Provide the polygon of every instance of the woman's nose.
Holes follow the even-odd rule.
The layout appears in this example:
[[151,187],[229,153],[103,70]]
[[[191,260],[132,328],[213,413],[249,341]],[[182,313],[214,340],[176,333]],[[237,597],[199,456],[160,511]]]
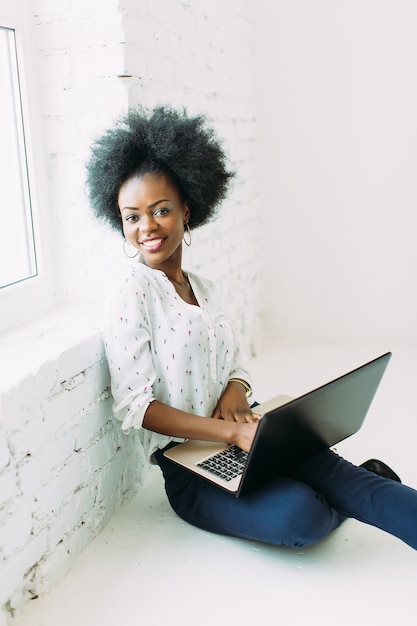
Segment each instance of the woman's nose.
[[145,234],[149,234],[153,232],[158,228],[158,224],[156,220],[154,219],[153,215],[148,215],[150,216],[143,216],[140,221],[140,230]]

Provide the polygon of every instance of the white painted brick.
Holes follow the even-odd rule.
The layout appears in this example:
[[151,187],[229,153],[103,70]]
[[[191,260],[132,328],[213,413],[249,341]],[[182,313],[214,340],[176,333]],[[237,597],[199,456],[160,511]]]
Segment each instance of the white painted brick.
[[[65,538],[71,537],[78,527],[86,525],[86,521],[93,510],[95,498],[95,492],[94,485],[89,485],[79,489],[68,497],[66,502],[59,510],[56,515],[50,516],[45,516],[43,520],[43,525],[47,524],[49,529],[48,536],[48,549],[51,550],[61,541]],[[33,528],[36,529],[36,521]]]
[[57,0],[53,3],[49,0],[34,0],[32,9],[34,14],[41,17],[43,16],[47,17],[48,21],[61,19],[65,19],[71,9],[72,0]]
[[81,76],[85,74],[86,68],[96,69],[97,67],[101,67],[103,76],[115,75],[122,74],[124,67],[124,49],[123,42],[118,42],[114,43],[104,42],[103,44],[95,47],[89,47],[79,51],[79,54],[73,56],[73,71],[80,74]]
[[[46,548],[46,531],[43,532],[32,538],[30,542],[26,543],[24,549],[9,559],[2,563],[0,570],[0,606],[4,604],[14,594],[20,595],[25,574],[35,565],[44,553]],[[11,602],[13,608],[19,608],[19,602]]]
[[93,534],[96,535],[100,533],[101,531],[109,521],[114,511],[114,502],[110,496],[107,501],[101,501],[96,507],[94,516],[91,517],[90,522]]
[[27,502],[23,501],[16,506],[15,510],[11,507],[10,513],[3,511],[0,521],[0,546],[3,553],[6,557],[14,554],[23,548],[28,541],[32,530],[32,517],[30,509]]
[[46,142],[51,153],[63,152],[66,153],[74,151],[79,140],[78,132],[76,130],[76,121],[71,117],[65,117],[55,115],[57,116],[50,116],[48,125],[44,132]]
[[0,422],[5,431],[22,428],[28,420],[30,416],[28,412],[31,398],[35,396],[35,381],[33,377],[25,377],[23,380],[17,379],[18,381],[14,387],[1,395],[1,413]]
[[[39,20],[37,28],[37,38],[41,52],[59,51],[87,47],[95,47],[104,43],[110,44],[119,42],[123,40],[123,33],[121,19],[121,15],[118,16],[113,13],[101,10],[100,21],[100,28],[92,29],[89,23],[82,14],[74,14],[73,19],[66,18],[62,20],[46,21]],[[85,7],[88,3],[83,3]]]
[[[124,484],[125,488],[129,484],[133,485],[135,489],[138,483],[138,477],[141,477],[143,474],[142,470],[143,458],[137,454],[137,452],[139,445],[139,431],[135,430],[126,435],[122,433],[121,441],[119,445],[121,446],[122,454],[126,460],[124,475]],[[149,467],[147,463],[145,467]]]
[[101,366],[95,365],[85,371],[85,375],[84,386],[89,398],[95,401],[103,396],[103,392],[110,386],[110,379],[106,364],[100,364]]
[[64,465],[74,453],[74,434],[71,430],[66,432],[62,432],[56,437],[52,437],[43,442],[43,446],[35,456],[27,458],[18,466],[18,478],[21,489],[24,493],[28,492],[32,493],[38,485],[44,482],[48,482],[53,474],[53,470]]
[[59,381],[56,357],[42,362],[37,371],[33,373],[35,384],[35,392],[31,399],[31,405],[36,404],[39,402],[43,402],[44,398],[54,393],[58,387]]
[[5,434],[1,432],[0,433],[0,471],[8,465],[10,457],[10,453]]
[[57,366],[60,381],[66,380],[89,368],[103,359],[104,355],[103,344],[101,334],[98,332],[91,335],[71,346],[61,354]]
[[93,473],[103,468],[115,454],[117,443],[109,436],[103,437],[89,448],[85,454],[86,455],[87,467],[89,473]]
[[[50,50],[58,51],[67,50],[71,48],[77,36],[74,30],[74,22],[69,20],[55,20],[52,22],[43,22],[39,19],[38,22],[36,32],[39,50],[43,53],[50,54]],[[78,22],[77,26],[80,27],[83,22]]]
[[5,503],[14,498],[18,496],[20,490],[18,489],[16,477],[16,469],[11,467],[12,468],[7,468],[0,472],[0,507]]
[[39,594],[45,594],[63,578],[70,568],[70,559],[68,551],[64,544],[59,544],[51,554],[46,554],[38,564],[34,572],[34,587]]
[[126,465],[126,460],[124,455],[119,451],[112,460],[112,463],[107,465],[100,473],[100,481],[98,487],[97,500],[98,502],[105,501],[113,494],[117,493],[120,488],[122,478]]
[[[87,77],[83,82],[80,76],[78,85],[72,85],[70,89],[65,89],[65,85],[61,86],[60,91],[51,86],[44,86],[42,93],[45,113],[49,116],[54,116],[58,115],[67,117],[74,113],[81,115],[88,111],[95,110],[99,112],[102,106],[103,98],[109,97],[109,93],[114,97],[120,97],[124,98],[124,89],[117,76],[124,72],[124,66],[123,59],[120,54],[113,51],[107,51],[108,56],[112,61],[112,67],[107,69],[102,75],[95,73],[92,78]],[[85,57],[83,60],[86,64],[93,63],[94,59]],[[85,173],[80,169],[80,177]],[[81,59],[78,65],[82,65]]]
[[109,428],[121,429],[113,417],[111,408],[113,401],[111,397],[103,401],[91,411],[83,415],[78,419],[74,429],[75,438],[74,449],[78,451],[82,448],[86,447],[94,435],[100,432],[104,427]]
[[86,524],[84,524],[77,528],[67,539],[66,544],[69,555],[71,560],[75,560],[81,553],[91,542],[95,538],[96,534],[94,534],[90,526]]
[[15,463],[18,463],[27,457],[33,457],[42,447],[47,434],[41,411],[34,411],[27,414],[31,416],[23,427],[18,430],[14,430],[9,436],[9,444],[12,451]]
[[59,93],[71,83],[72,73],[72,58],[70,52],[67,50],[51,53],[49,52],[42,55],[40,63],[42,71],[40,74],[41,78],[41,87],[49,89],[48,75],[52,75],[56,77],[56,90]]
[[63,389],[46,403],[44,415],[45,427],[46,432],[50,434],[68,425],[70,421],[88,407],[92,400],[91,395],[88,390],[85,377],[83,373],[82,379],[82,383],[70,391]]
[[91,24],[87,21],[83,21],[81,26],[80,41],[80,45],[93,47],[97,47],[104,42],[112,44],[124,41],[124,31],[122,21],[122,17],[120,13],[115,14],[114,12],[108,11],[103,12],[102,6],[100,9],[100,29],[91,29]]
[[[0,356],[1,362],[4,367],[0,381],[0,388],[2,392],[20,389],[21,399],[37,398],[38,388],[41,398],[50,391],[42,385],[43,378],[56,377],[56,366],[60,361],[62,355],[73,347],[77,347],[91,341],[91,352],[86,348],[85,359],[89,364],[90,359],[94,359],[95,345],[103,354],[97,322],[97,304],[87,307],[75,307],[55,310],[52,314],[28,326],[0,338]],[[59,172],[61,179],[68,180],[70,172]],[[76,371],[82,371],[86,367],[85,363],[80,369],[76,363]],[[62,375],[60,381],[74,374]],[[83,171],[79,167],[79,176],[83,176]],[[71,179],[71,185],[75,184],[75,180]],[[55,218],[60,220],[60,213]],[[21,387],[22,383],[28,387]],[[74,355],[75,360],[78,350]],[[50,371],[44,372],[45,368]]]
[[90,367],[89,374],[94,381],[95,389],[95,393],[97,396],[102,394],[102,392],[106,390],[110,393],[111,380],[107,362],[108,361],[104,360],[91,369]]
[[36,491],[36,498],[38,509],[38,515],[43,516],[52,514],[53,512],[57,513],[62,506],[64,501],[69,495],[86,482],[87,478],[85,471],[85,464],[82,455],[78,454],[74,454],[73,458],[70,459],[67,464],[44,485]]

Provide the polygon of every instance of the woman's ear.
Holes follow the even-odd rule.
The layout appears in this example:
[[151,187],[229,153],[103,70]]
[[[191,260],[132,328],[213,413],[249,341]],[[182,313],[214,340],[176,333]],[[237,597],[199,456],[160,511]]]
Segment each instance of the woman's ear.
[[183,205],[184,224],[186,224],[189,222],[190,216],[190,211],[189,206],[187,201],[185,201]]

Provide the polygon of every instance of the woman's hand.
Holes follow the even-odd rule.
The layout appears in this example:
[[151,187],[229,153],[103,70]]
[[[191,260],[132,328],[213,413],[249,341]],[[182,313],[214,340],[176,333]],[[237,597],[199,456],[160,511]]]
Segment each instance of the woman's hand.
[[212,417],[216,419],[222,419],[228,421],[234,421],[240,423],[251,423],[259,421],[259,415],[252,412],[247,401],[245,388],[239,382],[230,382],[220,399],[213,413]]
[[[226,413],[231,417],[227,420],[222,418],[221,412],[217,408],[212,417],[202,417],[179,410],[155,400],[151,402],[146,411],[142,426],[148,430],[173,437],[188,439],[195,439],[208,441],[233,443],[245,451],[249,451],[257,429],[259,416],[252,414],[246,400],[246,396],[243,387],[243,400],[241,392],[238,406],[242,408],[238,411]],[[240,417],[239,421],[232,418],[235,414]],[[229,399],[236,396],[232,393],[228,393]],[[252,421],[244,420],[244,415]],[[216,415],[218,419],[211,419]]]
[[240,424],[236,424],[236,431],[233,440],[229,443],[233,443],[243,450],[249,452],[253,442],[258,426],[257,420],[256,422]]

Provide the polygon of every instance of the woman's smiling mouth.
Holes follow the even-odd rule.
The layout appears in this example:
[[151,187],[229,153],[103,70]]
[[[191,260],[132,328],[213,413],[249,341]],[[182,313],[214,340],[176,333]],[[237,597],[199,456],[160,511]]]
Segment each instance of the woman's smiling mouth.
[[166,238],[164,237],[158,237],[160,238],[156,238],[144,240],[140,242],[140,245],[148,251],[157,251],[162,247],[164,243]]

